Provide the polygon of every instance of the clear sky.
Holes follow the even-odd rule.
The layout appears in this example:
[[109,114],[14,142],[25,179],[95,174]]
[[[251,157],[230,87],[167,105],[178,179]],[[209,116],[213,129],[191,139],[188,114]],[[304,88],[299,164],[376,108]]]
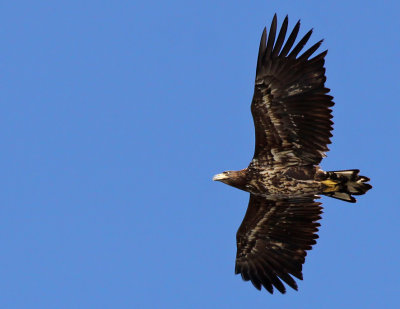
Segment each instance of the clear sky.
[[[400,113],[399,90],[400,22],[398,1],[81,1],[3,1],[0,7],[1,24],[0,31],[1,172],[0,183],[0,308],[364,308],[400,308],[399,223],[400,205],[398,199]],[[269,25],[276,11],[280,23],[288,13],[290,26],[302,19],[301,34],[314,27],[311,43],[324,38],[323,48],[327,50],[327,85],[335,99],[334,115],[335,127],[331,150],[321,166],[327,170],[358,168],[369,177],[374,188],[355,205],[322,197],[325,208],[318,243],[308,255],[298,293],[290,289],[286,295],[262,293],[234,274],[235,234],[247,208],[248,194],[211,180],[213,175],[222,171],[246,167],[253,153],[254,135],[250,110],[259,40],[263,27]]]

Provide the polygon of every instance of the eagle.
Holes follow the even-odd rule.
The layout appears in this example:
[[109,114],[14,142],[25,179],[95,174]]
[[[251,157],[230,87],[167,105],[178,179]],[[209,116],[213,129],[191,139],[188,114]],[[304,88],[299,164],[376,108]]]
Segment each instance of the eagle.
[[325,87],[326,78],[324,64],[327,50],[315,55],[323,40],[317,42],[306,50],[302,52],[312,33],[312,28],[294,45],[300,29],[300,19],[285,41],[288,25],[288,15],[284,20],[277,35],[277,17],[275,13],[268,34],[265,27],[262,33],[256,69],[255,87],[251,107],[255,130],[255,149],[253,158],[247,168],[237,171],[228,171],[215,175],[213,179],[250,193],[248,208],[236,235],[237,247],[235,274],[241,274],[242,280],[249,281],[259,290],[263,287],[272,294],[275,289],[282,293],[286,292],[285,284],[297,291],[298,287],[294,278],[303,279],[302,268],[307,252],[316,243],[318,229],[322,211],[321,203],[316,201],[322,195],[353,203],[357,201],[353,195],[362,195],[372,188],[367,177],[359,175],[359,169],[331,171],[324,171],[318,166],[328,150],[327,145],[331,143],[333,97],[327,93],[331,90]]

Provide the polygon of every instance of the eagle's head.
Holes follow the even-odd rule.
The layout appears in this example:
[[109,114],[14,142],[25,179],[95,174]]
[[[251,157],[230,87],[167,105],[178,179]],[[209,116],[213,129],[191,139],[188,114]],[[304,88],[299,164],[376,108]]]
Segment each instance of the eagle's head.
[[239,171],[226,171],[222,173],[215,175],[213,178],[214,181],[219,181],[231,186],[241,189],[243,189],[246,182],[246,172],[245,170],[241,170]]
[[233,175],[234,171],[225,171],[225,172],[218,174],[213,177],[213,181],[220,181],[224,183],[227,183],[231,177]]

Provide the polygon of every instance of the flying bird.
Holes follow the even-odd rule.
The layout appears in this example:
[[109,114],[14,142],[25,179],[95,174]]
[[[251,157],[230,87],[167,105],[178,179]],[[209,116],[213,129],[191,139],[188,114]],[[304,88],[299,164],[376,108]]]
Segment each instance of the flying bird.
[[324,171],[318,166],[328,150],[333,122],[330,108],[334,105],[333,99],[325,85],[326,78],[324,64],[327,50],[313,56],[321,44],[321,40],[302,52],[312,33],[312,29],[295,45],[301,22],[297,22],[287,39],[288,17],[285,18],[277,35],[277,18],[275,13],[268,35],[265,27],[261,38],[256,69],[255,87],[251,107],[255,130],[255,149],[253,158],[248,167],[238,171],[228,171],[215,175],[213,179],[250,193],[250,197],[247,212],[236,234],[237,248],[235,274],[241,274],[244,281],[250,281],[259,291],[263,287],[272,294],[275,288],[282,293],[287,292],[284,283],[297,291],[298,287],[294,278],[303,279],[302,268],[307,252],[316,243],[318,229],[322,211],[321,203],[316,201],[320,194],[353,203],[357,201],[353,196],[365,194],[372,186],[368,184],[369,178],[359,175],[359,170]]

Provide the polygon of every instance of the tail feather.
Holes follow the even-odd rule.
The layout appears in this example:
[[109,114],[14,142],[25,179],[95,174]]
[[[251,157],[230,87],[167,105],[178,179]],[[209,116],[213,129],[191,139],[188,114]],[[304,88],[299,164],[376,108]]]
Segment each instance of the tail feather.
[[360,170],[355,169],[351,170],[332,171],[326,172],[326,180],[321,183],[327,184],[327,188],[324,190],[323,194],[327,196],[354,203],[357,200],[351,195],[362,195],[366,193],[366,192],[373,187],[367,183],[370,179],[367,177],[358,175]]

